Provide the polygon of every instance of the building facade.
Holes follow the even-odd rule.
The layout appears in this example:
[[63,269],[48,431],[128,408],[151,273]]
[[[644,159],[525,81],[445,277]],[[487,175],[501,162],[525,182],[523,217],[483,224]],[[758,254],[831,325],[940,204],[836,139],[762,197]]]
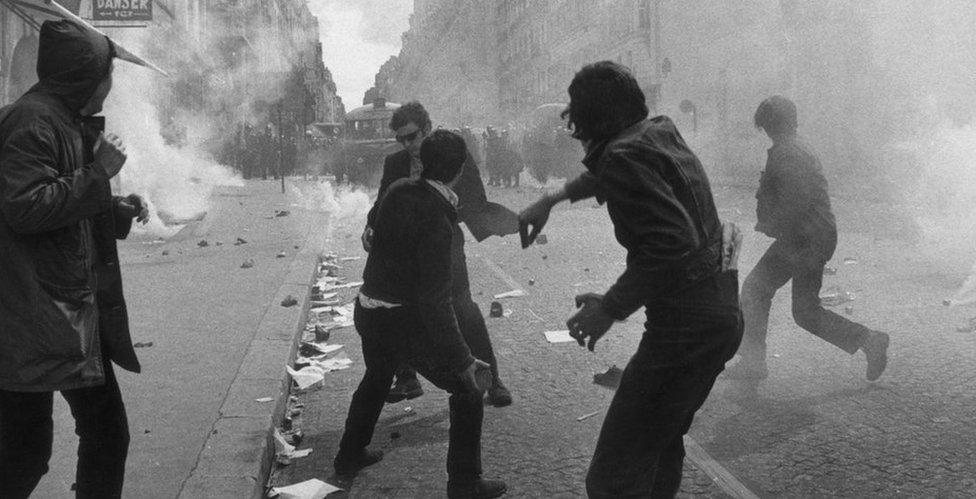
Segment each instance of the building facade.
[[[409,29],[403,36],[403,50],[380,69],[373,94],[399,101],[415,98],[432,103],[445,123],[470,124],[465,119],[475,117],[475,124],[504,124],[522,121],[539,106],[567,101],[566,89],[575,71],[588,62],[611,59],[630,68],[646,93],[651,111],[671,116],[691,143],[717,171],[733,173],[745,165],[754,166],[765,141],[752,127],[752,114],[762,98],[776,93],[794,97],[816,138],[836,144],[849,135],[829,117],[857,105],[868,88],[868,69],[872,67],[873,2],[846,0],[804,2],[797,0],[743,0],[738,2],[657,0],[499,0],[489,9],[464,0],[417,0]],[[847,151],[835,154],[837,161],[856,161],[857,154]]]

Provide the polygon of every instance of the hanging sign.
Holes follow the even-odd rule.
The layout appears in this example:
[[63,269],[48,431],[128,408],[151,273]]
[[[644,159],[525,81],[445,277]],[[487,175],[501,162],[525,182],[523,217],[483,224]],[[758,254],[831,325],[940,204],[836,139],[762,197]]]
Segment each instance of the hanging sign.
[[92,19],[96,21],[151,21],[153,18],[153,5],[152,0],[92,0]]

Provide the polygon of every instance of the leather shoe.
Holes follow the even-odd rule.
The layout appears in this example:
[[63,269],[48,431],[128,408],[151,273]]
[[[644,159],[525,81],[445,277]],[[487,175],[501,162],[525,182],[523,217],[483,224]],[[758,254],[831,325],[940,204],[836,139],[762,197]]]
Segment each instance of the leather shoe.
[[334,468],[337,475],[348,476],[352,476],[362,469],[377,463],[383,459],[383,452],[380,450],[374,450],[364,449],[359,457],[351,460],[341,459],[337,455],[334,461]]
[[480,480],[476,482],[467,484],[456,484],[448,483],[447,494],[449,499],[488,499],[500,497],[507,492],[507,486],[504,481],[498,480]]
[[422,387],[418,379],[412,378],[405,381],[398,379],[390,391],[385,399],[386,403],[394,403],[409,399],[413,399],[422,396],[424,392]]

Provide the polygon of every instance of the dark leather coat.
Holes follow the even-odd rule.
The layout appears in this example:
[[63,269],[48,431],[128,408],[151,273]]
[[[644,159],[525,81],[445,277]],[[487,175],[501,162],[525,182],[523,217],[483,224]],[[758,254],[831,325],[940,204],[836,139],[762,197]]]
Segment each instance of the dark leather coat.
[[121,367],[134,372],[141,370],[130,340],[115,240],[127,236],[132,220],[119,212],[119,198],[112,195],[107,173],[92,162],[92,148],[98,133],[97,120],[87,120],[78,114],[110,67],[111,41],[68,22],[46,22],[42,28],[38,69],[40,82],[15,103],[0,111],[0,389],[14,391],[55,391],[97,385],[104,382],[103,359],[105,355]]

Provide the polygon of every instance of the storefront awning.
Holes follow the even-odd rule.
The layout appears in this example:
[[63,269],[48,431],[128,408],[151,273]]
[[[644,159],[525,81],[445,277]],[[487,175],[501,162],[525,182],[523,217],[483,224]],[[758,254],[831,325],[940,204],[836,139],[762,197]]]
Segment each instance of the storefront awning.
[[[71,20],[105,36],[103,32],[78,16],[81,0],[0,0],[0,5],[7,8],[35,29],[39,30],[42,23],[47,20],[66,19]],[[154,64],[136,55],[113,39],[115,44],[118,58],[136,64],[149,68],[167,76],[169,75]]]

